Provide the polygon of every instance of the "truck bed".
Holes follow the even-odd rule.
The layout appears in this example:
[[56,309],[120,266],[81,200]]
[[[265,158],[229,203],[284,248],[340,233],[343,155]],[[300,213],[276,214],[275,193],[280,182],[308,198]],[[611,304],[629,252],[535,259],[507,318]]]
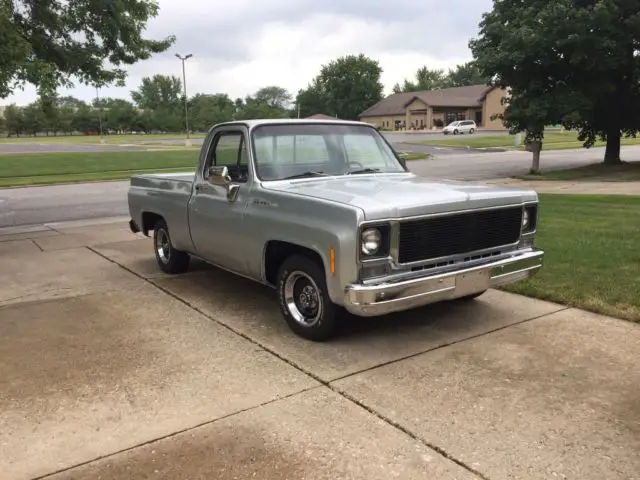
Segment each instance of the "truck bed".
[[191,196],[192,188],[195,177],[195,172],[171,172],[173,173],[138,174],[131,177],[128,195],[129,209],[132,220],[144,231],[152,226],[143,220],[145,213],[150,213],[164,218],[169,228],[173,244],[176,248],[187,250],[191,248],[188,220],[188,204]]
[[195,177],[195,172],[172,172],[168,173],[160,173],[138,174],[132,176],[131,179],[130,185],[136,187],[151,188],[163,190],[177,188],[173,184],[176,182],[186,185],[190,191]]

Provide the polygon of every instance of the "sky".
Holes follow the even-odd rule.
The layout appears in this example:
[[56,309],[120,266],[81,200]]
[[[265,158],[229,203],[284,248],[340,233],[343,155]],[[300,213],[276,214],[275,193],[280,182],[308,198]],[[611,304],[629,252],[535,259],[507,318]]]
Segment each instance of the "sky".
[[[492,0],[234,0],[230,2],[212,2],[208,0],[159,0],[160,14],[148,23],[146,37],[161,39],[172,33],[177,37],[175,44],[167,51],[130,67],[126,87],[108,87],[100,90],[100,97],[130,98],[130,92],[140,84],[142,77],[158,73],[182,77],[181,61],[174,54],[194,54],[186,63],[187,93],[227,93],[233,98],[246,96],[267,85],[278,85],[286,88],[293,96],[319,73],[320,66],[343,55],[363,53],[379,62],[383,70],[381,80],[385,87],[385,94],[390,94],[394,84],[415,76],[416,70],[423,66],[448,69],[471,59],[467,41],[477,34],[482,13],[491,9]],[[12,104],[25,105],[36,99],[35,89],[29,85],[0,101],[0,105]],[[60,91],[61,95],[71,95],[84,100],[95,99],[95,89],[77,83],[74,89]]]

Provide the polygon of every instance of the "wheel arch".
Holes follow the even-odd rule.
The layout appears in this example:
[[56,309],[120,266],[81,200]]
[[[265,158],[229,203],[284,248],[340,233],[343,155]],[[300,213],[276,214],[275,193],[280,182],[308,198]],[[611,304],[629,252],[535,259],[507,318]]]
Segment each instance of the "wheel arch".
[[265,243],[263,254],[263,277],[266,283],[272,286],[276,285],[278,272],[283,262],[289,257],[296,254],[305,256],[316,262],[322,269],[326,277],[327,271],[326,259],[317,249],[294,242],[272,239]]
[[141,223],[140,228],[143,234],[147,236],[149,231],[154,229],[154,225],[155,226],[159,220],[163,220],[167,222],[166,218],[161,214],[151,211],[144,211],[144,209],[141,213]]

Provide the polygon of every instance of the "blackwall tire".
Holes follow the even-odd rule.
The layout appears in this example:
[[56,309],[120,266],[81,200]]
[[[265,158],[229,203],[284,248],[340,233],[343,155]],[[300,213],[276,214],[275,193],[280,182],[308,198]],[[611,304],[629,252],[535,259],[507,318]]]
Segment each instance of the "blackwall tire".
[[190,257],[188,253],[175,249],[172,244],[167,225],[164,219],[160,219],[154,226],[153,242],[155,255],[158,265],[163,272],[170,274],[184,273],[189,269]]
[[292,255],[284,261],[278,272],[277,283],[277,290],[281,312],[289,328],[300,337],[317,342],[325,341],[333,337],[337,332],[338,320],[338,309],[331,300],[328,294],[324,269],[317,261],[303,255]]

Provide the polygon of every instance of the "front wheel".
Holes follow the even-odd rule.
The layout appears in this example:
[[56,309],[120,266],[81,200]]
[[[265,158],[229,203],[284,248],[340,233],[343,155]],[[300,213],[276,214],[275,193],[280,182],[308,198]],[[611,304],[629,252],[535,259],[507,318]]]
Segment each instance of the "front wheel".
[[284,261],[278,273],[277,288],[281,312],[289,328],[299,336],[309,340],[318,342],[327,340],[335,334],[337,327],[337,308],[328,296],[324,270],[317,262],[305,256],[299,255],[293,255]]
[[187,271],[189,266],[190,258],[188,253],[175,249],[171,242],[167,225],[164,219],[160,219],[154,226],[154,233],[153,237],[155,254],[158,265],[163,272],[171,274],[183,273]]
[[453,131],[454,136],[455,135],[458,135],[459,133],[459,132],[457,129]]

